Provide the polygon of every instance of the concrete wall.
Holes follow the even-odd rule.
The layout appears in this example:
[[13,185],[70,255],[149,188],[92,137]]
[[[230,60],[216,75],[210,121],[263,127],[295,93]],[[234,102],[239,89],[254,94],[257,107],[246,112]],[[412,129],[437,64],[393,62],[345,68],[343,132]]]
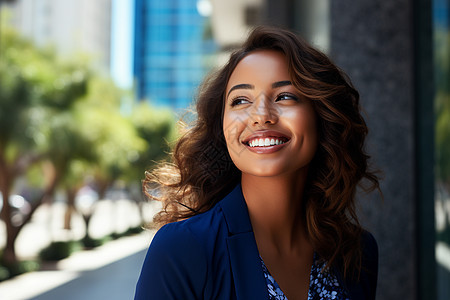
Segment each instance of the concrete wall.
[[366,113],[366,119],[370,132],[367,147],[377,167],[384,171],[384,178],[381,185],[385,201],[381,203],[378,197],[362,197],[362,221],[376,237],[379,243],[380,253],[378,299],[416,299],[417,292],[416,277],[415,217],[414,112],[414,81],[412,27],[412,6],[410,0],[382,1],[332,1],[330,10],[331,22],[331,55],[337,64],[347,72],[360,93],[362,105]]
[[377,167],[384,171],[384,178],[381,186],[385,199],[381,203],[376,195],[363,199],[361,213],[362,221],[374,234],[379,242],[380,256],[378,299],[435,299],[434,218],[433,141],[433,81],[431,45],[431,1],[426,0],[360,1],[341,0],[330,2],[330,53],[336,63],[348,73],[361,94],[361,99],[370,131],[367,147]]

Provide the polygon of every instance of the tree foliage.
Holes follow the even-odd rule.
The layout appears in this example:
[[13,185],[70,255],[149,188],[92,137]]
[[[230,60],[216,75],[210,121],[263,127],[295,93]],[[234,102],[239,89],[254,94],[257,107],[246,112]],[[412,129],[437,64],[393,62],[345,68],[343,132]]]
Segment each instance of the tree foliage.
[[[90,74],[87,68],[79,63],[63,63],[58,61],[54,53],[48,50],[37,49],[28,41],[22,38],[13,31],[2,26],[1,37],[0,85],[0,190],[4,200],[0,217],[6,224],[7,240],[3,259],[10,264],[15,263],[16,259],[14,248],[14,243],[20,231],[43,200],[51,195],[56,187],[59,178],[57,170],[66,163],[66,157],[62,154],[67,147],[70,126],[63,117],[72,106],[76,100],[86,92],[87,82]],[[34,164],[46,161],[43,167],[48,170],[44,186],[40,195],[33,199],[31,213],[23,219],[23,223],[16,225],[11,223],[11,208],[7,200],[18,177],[24,174]]]
[[436,109],[436,145],[437,167],[437,180],[450,188],[450,80],[450,58],[449,54],[450,46],[450,34],[448,30],[444,30],[442,29],[435,34],[435,71],[436,85],[437,87],[435,105]]
[[124,92],[117,88],[111,80],[97,75],[90,69],[88,61],[84,60],[61,61],[55,53],[47,49],[38,49],[34,45],[11,30],[2,26],[1,36],[0,61],[0,190],[5,200],[13,192],[16,179],[28,175],[29,185],[40,191],[30,201],[32,205],[31,213],[24,218],[24,222],[18,225],[11,222],[11,208],[8,201],[4,201],[0,216],[7,226],[7,242],[3,254],[3,260],[10,265],[16,262],[14,243],[20,231],[40,204],[51,198],[57,187],[66,190],[72,197],[73,207],[73,196],[84,183],[87,177],[93,178],[101,193],[117,179],[139,183],[145,169],[150,166],[152,161],[161,159],[168,149],[165,142],[173,136],[174,121],[170,111],[155,110],[146,103],[137,104],[131,114],[125,115],[121,110]]
[[133,109],[130,119],[139,136],[146,141],[145,148],[138,152],[136,158],[131,163],[129,171],[126,175],[128,176],[128,180],[136,181],[140,182],[143,178],[143,170],[148,170],[155,166],[156,163],[167,158],[171,147],[171,143],[176,139],[176,133],[175,120],[172,111],[165,109],[159,109],[157,110],[149,106],[147,102],[139,102]]

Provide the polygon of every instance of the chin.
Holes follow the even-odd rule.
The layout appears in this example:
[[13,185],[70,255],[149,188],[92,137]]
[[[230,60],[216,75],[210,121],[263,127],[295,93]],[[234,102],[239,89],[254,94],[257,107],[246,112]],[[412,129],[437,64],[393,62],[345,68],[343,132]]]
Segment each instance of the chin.
[[260,177],[275,177],[286,173],[287,170],[284,170],[284,169],[277,166],[270,167],[266,166],[257,167],[253,166],[252,168],[239,168],[243,174],[246,174],[251,176]]

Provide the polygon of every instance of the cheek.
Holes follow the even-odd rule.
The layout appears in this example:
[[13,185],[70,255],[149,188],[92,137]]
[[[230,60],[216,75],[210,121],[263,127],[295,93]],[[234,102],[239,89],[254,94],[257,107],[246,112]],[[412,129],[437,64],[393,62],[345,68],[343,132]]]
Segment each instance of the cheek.
[[224,118],[223,127],[223,131],[225,139],[226,144],[229,145],[231,141],[232,131],[233,131],[231,127],[230,129],[230,124],[226,118]]
[[239,139],[240,133],[242,130],[242,122],[239,122],[239,118],[238,118],[231,113],[226,113],[224,114],[223,125],[223,130],[226,142],[228,147],[231,147],[236,145],[239,143]]
[[303,111],[301,114],[297,114],[295,118],[291,119],[292,123],[291,122],[292,126],[291,131],[295,132],[300,141],[302,148],[309,154],[307,156],[314,155],[317,149],[318,145],[318,133],[317,120],[314,112],[311,113],[310,111],[306,112]]
[[315,113],[312,109],[303,109],[296,111],[291,111],[283,112],[283,116],[287,119],[289,119],[289,122],[292,126],[291,130],[300,134],[309,135],[307,136],[317,135],[317,121]]

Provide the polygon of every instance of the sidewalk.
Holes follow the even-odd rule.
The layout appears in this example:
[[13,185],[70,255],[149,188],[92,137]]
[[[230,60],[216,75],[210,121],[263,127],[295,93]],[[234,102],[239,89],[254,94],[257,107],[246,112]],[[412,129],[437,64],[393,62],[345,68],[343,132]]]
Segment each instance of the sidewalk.
[[[0,283],[0,300],[24,300],[33,299],[46,300],[55,299],[76,300],[105,299],[112,300],[133,299],[135,287],[147,248],[155,231],[146,231],[141,234],[108,242],[103,246],[90,250],[76,252],[69,257],[56,263],[43,262],[40,271],[24,274]],[[74,214],[72,220],[72,230],[63,230],[63,225],[65,206],[62,202],[49,205],[42,205],[35,214],[31,222],[24,227],[16,242],[16,253],[20,259],[32,259],[36,258],[40,250],[55,240],[74,240],[81,239],[85,232],[85,225],[80,215]],[[126,200],[102,200],[97,203],[90,225],[90,235],[94,238],[100,238],[114,232],[120,233],[131,227],[139,225],[141,221],[139,211],[136,203]],[[149,202],[144,205],[144,218],[147,222],[152,219],[154,213],[160,209],[159,202]],[[0,221],[0,248],[4,245],[6,239],[4,224]]]
[[155,231],[147,231],[136,236],[126,237],[108,243],[95,249],[78,252],[69,257],[54,264],[48,263],[43,265],[44,270],[21,275],[7,281],[0,283],[0,294],[2,300],[22,300],[33,299],[37,300],[76,299],[88,300],[93,299],[105,299],[112,300],[133,299],[134,290],[147,248]]

